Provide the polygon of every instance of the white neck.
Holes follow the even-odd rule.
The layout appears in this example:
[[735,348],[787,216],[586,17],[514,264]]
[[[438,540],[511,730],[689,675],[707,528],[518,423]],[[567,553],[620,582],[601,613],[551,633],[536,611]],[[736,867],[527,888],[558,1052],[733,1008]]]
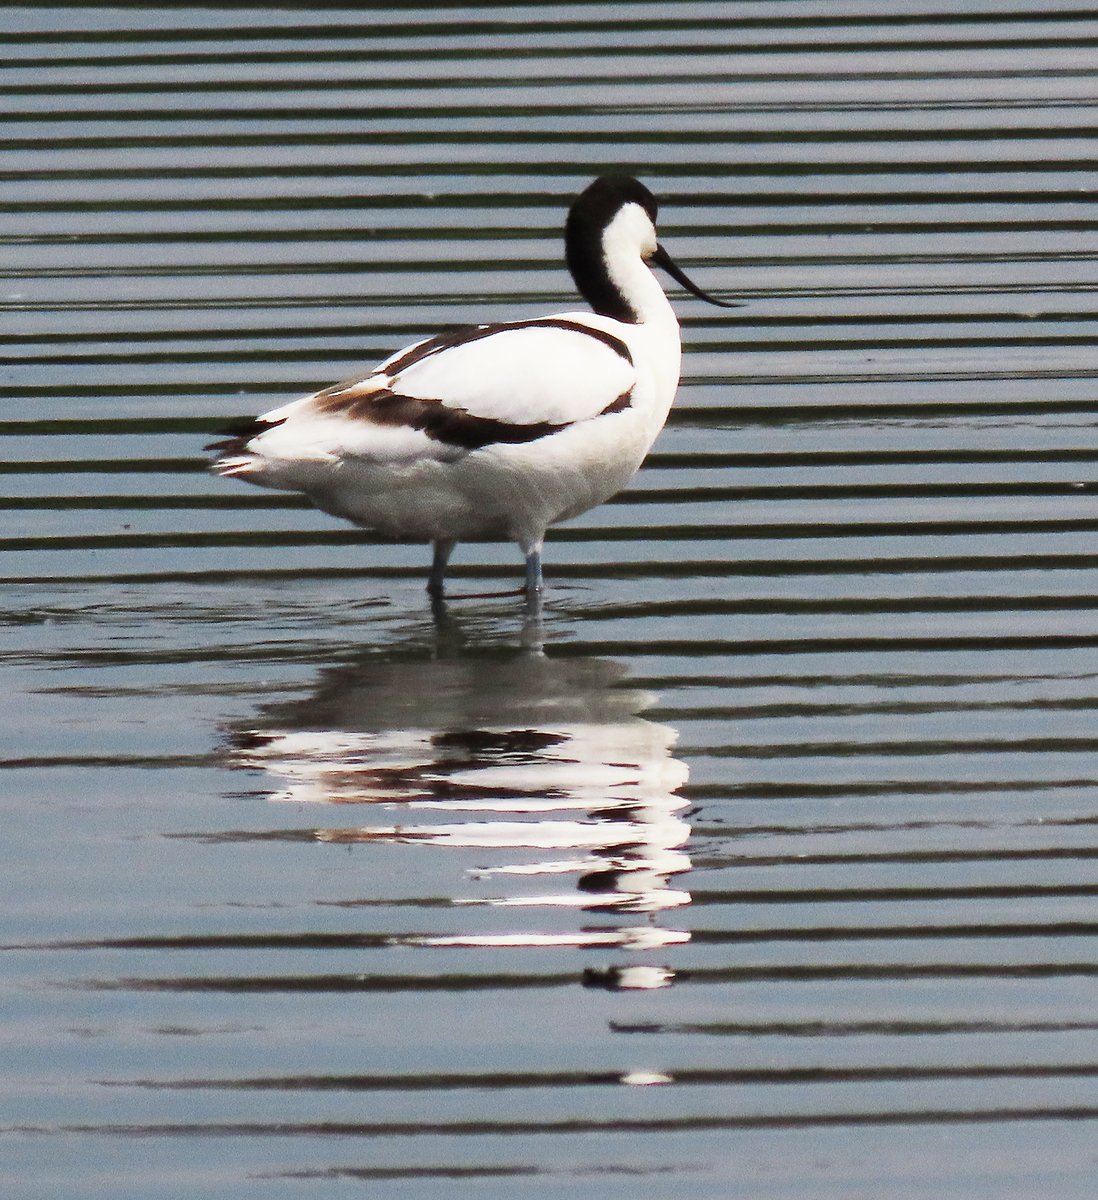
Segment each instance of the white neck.
[[[602,238],[602,252],[608,278],[642,324],[659,326],[674,325],[677,337],[677,318],[660,284],[641,256],[641,251],[654,252],[656,248],[655,237],[647,217],[638,206],[630,205],[622,209],[604,230]],[[638,218],[643,219],[650,234],[638,244]]]
[[[648,374],[652,382],[650,415],[655,432],[661,427],[673,400],[678,383],[681,364],[680,328],[675,313],[658,280],[641,255],[656,250],[655,234],[647,217],[638,206],[626,206],[605,229],[602,241],[603,258],[609,280],[638,319],[635,336],[628,338],[632,346],[639,342],[640,356],[635,358],[638,368]],[[644,228],[638,233],[638,216],[644,220]]]

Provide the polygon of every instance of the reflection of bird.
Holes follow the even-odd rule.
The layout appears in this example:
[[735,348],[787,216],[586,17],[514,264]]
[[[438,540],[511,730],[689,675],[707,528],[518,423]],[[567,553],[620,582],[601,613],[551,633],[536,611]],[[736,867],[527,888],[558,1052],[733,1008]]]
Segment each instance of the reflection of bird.
[[391,356],[367,375],[340,383],[224,431],[229,437],[206,448],[220,450],[216,471],[259,485],[304,493],[318,508],[385,535],[433,542],[434,556],[427,589],[439,597],[449,554],[458,540],[487,537],[516,541],[526,555],[526,592],[534,598],[541,590],[541,550],[546,528],[605,501],[631,479],[664,424],[677,387],[681,355],[678,320],[647,263],[659,265],[692,293],[714,304],[733,307],[702,292],[684,275],[655,238],[656,201],[646,187],[626,176],[597,178],[574,202],[566,224],[566,259],[578,289],[593,311],[462,328],[417,343]]
[[[259,725],[234,734],[235,757],[240,764],[261,769],[279,781],[278,800],[371,807],[366,825],[316,831],[323,842],[426,845],[458,851],[477,849],[489,860],[472,874],[477,880],[508,879],[515,894],[463,901],[499,908],[576,909],[614,913],[652,913],[689,904],[689,893],[672,887],[670,878],[690,868],[684,849],[691,829],[682,814],[689,802],[676,793],[687,779],[687,767],[671,755],[677,732],[640,716],[654,697],[624,684],[624,670],[616,663],[479,647],[438,657],[420,652],[365,656],[353,666],[330,672],[314,696],[272,707]],[[641,950],[687,939],[686,933],[650,927],[576,931],[563,936],[582,945],[612,944]],[[572,889],[528,892],[518,882],[570,877],[577,881]],[[491,935],[494,944],[529,944],[541,934]]]

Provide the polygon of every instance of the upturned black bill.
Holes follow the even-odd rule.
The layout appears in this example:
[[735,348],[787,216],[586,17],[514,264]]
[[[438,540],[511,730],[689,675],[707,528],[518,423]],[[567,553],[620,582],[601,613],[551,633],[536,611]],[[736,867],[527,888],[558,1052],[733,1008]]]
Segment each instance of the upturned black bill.
[[741,304],[717,299],[708,294],[690,280],[674,261],[662,245],[657,245],[656,251],[651,257],[651,262],[659,266],[664,270],[680,285],[697,297],[713,305],[728,308],[742,307]]

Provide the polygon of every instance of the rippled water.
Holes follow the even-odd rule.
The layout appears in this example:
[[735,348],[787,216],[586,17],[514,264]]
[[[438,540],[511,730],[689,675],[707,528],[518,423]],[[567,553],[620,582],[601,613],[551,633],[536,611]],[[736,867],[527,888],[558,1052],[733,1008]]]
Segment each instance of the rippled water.
[[[1098,1098],[1098,822],[1095,436],[1098,17],[1081,5],[764,2],[360,9],[10,6],[0,15],[1,388],[0,814],[0,1173],[5,1197],[323,1197],[352,1185],[374,1196],[825,1197],[1091,1197]],[[212,428],[345,376],[441,326],[572,308],[559,231],[571,196],[606,167],[637,172],[661,198],[661,237],[702,286],[747,302],[729,317],[675,293],[687,347],[679,402],[646,467],[624,496],[549,535],[544,621],[504,598],[460,601],[436,620],[424,600],[425,547],[387,545],[296,503],[209,476],[200,448]],[[512,586],[522,567],[513,546],[461,545],[452,569],[456,585]]]

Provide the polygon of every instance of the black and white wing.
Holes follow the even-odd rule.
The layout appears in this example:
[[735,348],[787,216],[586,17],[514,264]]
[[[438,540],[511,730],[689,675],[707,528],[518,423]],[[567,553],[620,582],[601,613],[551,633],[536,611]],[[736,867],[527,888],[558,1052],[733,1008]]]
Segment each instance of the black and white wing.
[[211,447],[224,452],[216,467],[224,474],[246,474],[261,460],[361,458],[392,462],[425,458],[452,459],[493,444],[530,442],[579,423],[628,408],[636,377],[633,359],[625,342],[584,313],[518,322],[466,328],[424,340],[391,356],[369,374],[325,389],[265,414],[246,426],[226,431],[230,438]]

